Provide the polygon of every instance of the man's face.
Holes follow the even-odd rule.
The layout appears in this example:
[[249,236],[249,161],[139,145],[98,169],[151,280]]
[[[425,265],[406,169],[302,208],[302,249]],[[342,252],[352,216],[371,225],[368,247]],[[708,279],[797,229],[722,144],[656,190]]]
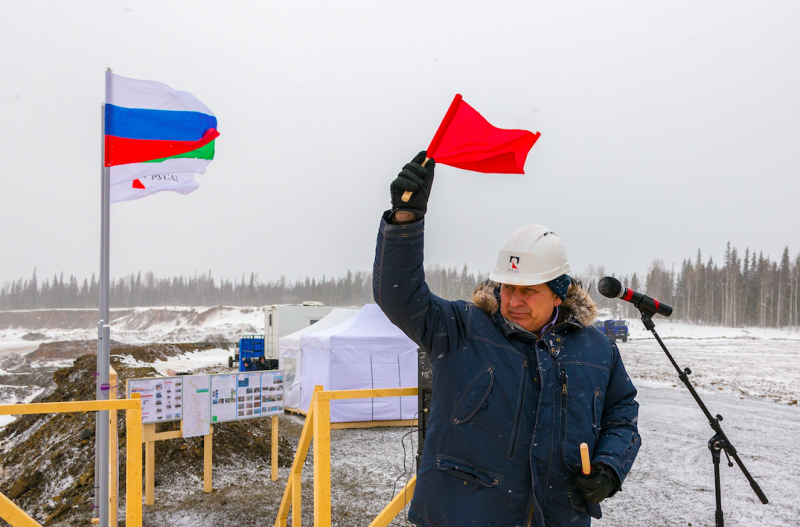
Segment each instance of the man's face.
[[528,331],[538,334],[542,327],[550,322],[554,308],[563,302],[545,283],[533,286],[517,286],[506,284],[501,284],[500,293],[501,301],[500,312],[508,320],[516,323]]

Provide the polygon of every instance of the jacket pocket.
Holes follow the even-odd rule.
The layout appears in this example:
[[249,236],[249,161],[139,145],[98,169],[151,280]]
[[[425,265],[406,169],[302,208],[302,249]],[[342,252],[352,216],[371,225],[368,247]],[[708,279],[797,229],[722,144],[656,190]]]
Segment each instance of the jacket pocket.
[[520,382],[520,387],[518,395],[518,400],[514,423],[511,435],[511,441],[507,457],[512,460],[515,456],[516,446],[521,426],[522,418],[522,412],[526,389],[527,377],[528,377],[527,368],[527,360],[525,360],[521,371]]
[[436,459],[437,467],[440,471],[449,473],[455,476],[481,485],[488,488],[498,485],[504,477],[466,462],[449,456],[437,455]]
[[567,494],[570,506],[574,509],[580,512],[587,513],[587,506],[586,502],[583,498],[578,492],[576,486],[572,485],[567,486]]
[[461,424],[471,419],[484,404],[493,386],[494,380],[494,366],[488,362],[486,364],[466,389],[462,397],[457,404],[449,422],[455,424]]
[[631,441],[626,449],[620,457],[620,464],[625,475],[627,475],[632,466],[635,455],[639,451],[641,441],[639,433],[634,432],[632,436]]

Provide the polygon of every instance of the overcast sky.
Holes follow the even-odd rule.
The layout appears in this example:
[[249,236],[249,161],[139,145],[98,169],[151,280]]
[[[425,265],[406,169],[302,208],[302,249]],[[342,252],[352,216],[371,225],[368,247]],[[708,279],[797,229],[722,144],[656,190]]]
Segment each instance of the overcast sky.
[[122,76],[159,81],[194,94],[214,111],[220,124],[216,158],[198,180],[203,187],[186,197],[169,192],[112,206],[112,276],[151,270],[160,276],[208,272],[228,278],[255,271],[261,280],[342,274],[349,270],[370,270],[381,212],[390,206],[388,185],[404,164],[427,145],[457,92],[495,126],[542,132],[521,175],[485,175],[438,165],[426,223],[426,262],[490,271],[502,240],[521,225],[540,223],[559,233],[566,245],[574,272],[594,263],[618,274],[644,271],[654,258],[677,264],[698,250],[721,259],[727,240],[742,250],[749,245],[777,259],[787,243],[793,255],[798,252],[800,136],[800,2],[717,1],[523,2],[480,1],[426,2],[13,1],[0,0],[0,142],[4,158],[0,209],[0,283],[38,271],[41,278],[60,272],[88,278],[99,266],[100,111],[105,66]]

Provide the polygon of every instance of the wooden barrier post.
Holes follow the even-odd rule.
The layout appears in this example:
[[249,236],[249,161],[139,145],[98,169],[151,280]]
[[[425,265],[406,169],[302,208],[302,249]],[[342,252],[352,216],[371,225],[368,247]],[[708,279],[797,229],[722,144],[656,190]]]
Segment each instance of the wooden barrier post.
[[313,433],[314,397],[312,397],[312,402],[306,415],[305,422],[300,437],[288,480],[286,488],[283,495],[276,520],[275,527],[287,527],[288,515],[291,507],[292,513],[292,525],[297,527],[301,526],[301,479],[302,471],[310,446],[311,440]]
[[413,476],[406,485],[390,502],[368,527],[387,527],[412,499],[416,482],[416,476]]
[[155,446],[156,424],[143,424],[143,439],[145,443],[145,505],[154,505],[154,486]]
[[[313,446],[314,444],[314,527],[331,527],[331,498],[330,487],[331,483],[330,472],[330,399],[322,397],[324,392],[317,391],[315,395]],[[322,390],[320,386],[315,388]]]
[[209,494],[212,490],[212,445],[213,425],[210,425],[209,434],[204,436],[204,492]]
[[40,527],[40,524],[20,508],[12,501],[4,495],[0,493],[0,517],[9,523],[12,527]]
[[142,527],[142,416],[140,394],[134,393],[131,398],[138,403],[138,409],[126,410],[126,443],[127,453],[126,476],[126,527]]
[[[316,386],[297,448],[290,473],[275,523],[275,527],[287,527],[288,515],[291,507],[293,527],[301,527],[301,475],[312,437],[314,444],[314,527],[331,527],[331,484],[330,461],[330,400],[383,397],[414,396],[418,394],[418,388],[398,388],[324,391],[322,386]],[[412,498],[416,483],[416,477],[412,477],[409,482],[370,525],[370,527],[387,527],[390,523]]]
[[[126,423],[128,427],[129,449],[131,439],[139,446],[138,463],[137,469],[137,456],[128,453],[128,474],[139,473],[139,502],[141,502],[141,404],[138,393],[135,400],[108,400],[78,401],[0,405],[0,415],[20,415],[57,414],[61,413],[109,411],[122,409],[126,410]],[[14,527],[29,527],[40,526],[35,520],[4,495],[0,493],[0,517]],[[141,527],[141,503],[139,503],[138,514],[132,500],[128,506],[128,514],[133,515],[127,523],[132,527]],[[98,523],[99,519],[93,519],[91,523]],[[128,493],[128,498],[134,500],[132,496]],[[109,482],[110,488],[113,482]]]
[[[118,443],[118,437],[117,410],[109,410],[109,525],[114,526],[118,526],[118,462],[119,458]],[[118,376],[114,368],[110,366],[109,391],[109,400],[115,400],[119,397],[117,388]]]
[[279,434],[279,419],[277,415],[271,417],[271,481],[277,481],[278,477]]

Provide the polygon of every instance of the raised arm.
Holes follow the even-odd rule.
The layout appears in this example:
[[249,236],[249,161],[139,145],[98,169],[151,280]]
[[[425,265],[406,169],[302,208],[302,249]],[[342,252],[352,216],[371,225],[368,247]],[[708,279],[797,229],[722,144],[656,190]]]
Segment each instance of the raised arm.
[[[467,306],[464,302],[450,302],[433,295],[425,282],[423,259],[424,243],[424,218],[433,181],[435,161],[430,159],[424,167],[425,152],[420,152],[401,172],[390,186],[393,209],[385,212],[379,228],[373,274],[373,289],[374,299],[390,320],[425,351],[432,354],[433,363],[443,358],[456,348],[464,332],[464,323]],[[408,202],[402,202],[402,194],[407,191],[414,192]]]

